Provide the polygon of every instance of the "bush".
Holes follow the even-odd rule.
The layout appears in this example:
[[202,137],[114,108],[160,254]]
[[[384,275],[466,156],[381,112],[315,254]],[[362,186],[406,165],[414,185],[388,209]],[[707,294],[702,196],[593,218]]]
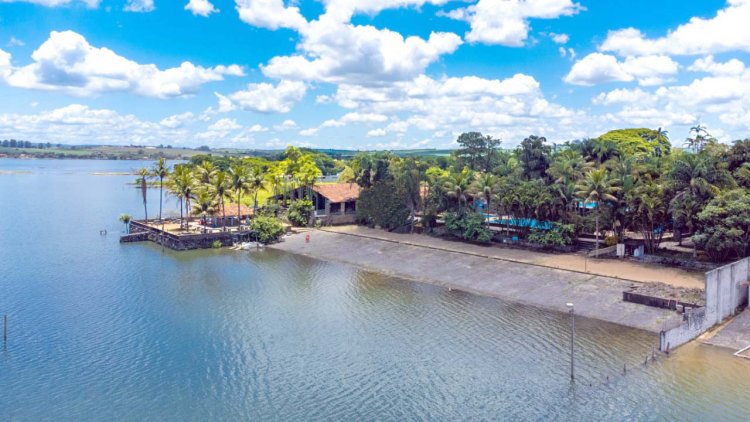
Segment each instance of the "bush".
[[214,240],[216,241],[212,242],[212,248],[217,249],[221,248],[222,246],[222,242],[218,240]]
[[281,206],[277,204],[267,204],[267,205],[260,207],[257,214],[260,216],[271,217],[278,217],[281,212]]
[[276,241],[284,234],[285,230],[283,224],[277,217],[257,216],[251,221],[250,228],[256,232],[257,240],[262,243],[270,243]]
[[536,228],[532,229],[527,238],[530,242],[545,246],[567,246],[573,244],[575,237],[575,232],[574,225],[572,224],[553,223],[551,230],[544,230]]
[[303,227],[308,225],[311,217],[314,210],[314,206],[311,200],[307,199],[302,199],[291,202],[287,213],[287,217],[291,224],[298,227]]
[[395,195],[396,189],[393,183],[388,181],[380,181],[371,187],[361,191],[357,204],[356,217],[356,221],[361,224],[372,226],[378,225],[387,230],[392,230],[405,228],[409,226],[410,211],[406,205],[404,199],[398,195]]
[[449,232],[456,237],[466,240],[476,241],[485,243],[489,243],[492,238],[492,234],[489,228],[487,228],[485,219],[482,214],[473,212],[469,213],[455,213],[451,212],[446,214],[445,225]]
[[604,239],[604,244],[608,247],[614,246],[618,244],[619,240],[618,236],[615,234],[611,234],[613,235],[607,235]]

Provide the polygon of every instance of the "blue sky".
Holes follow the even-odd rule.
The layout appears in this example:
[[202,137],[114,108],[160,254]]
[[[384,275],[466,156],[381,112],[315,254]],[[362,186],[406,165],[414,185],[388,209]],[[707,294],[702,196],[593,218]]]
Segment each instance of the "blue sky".
[[451,148],[460,132],[475,130],[501,138],[505,147],[513,147],[530,134],[543,135],[556,142],[598,135],[610,129],[626,127],[667,127],[674,144],[680,144],[693,124],[702,123],[723,142],[746,137],[750,123],[750,71],[745,68],[750,47],[750,0],[703,1],[439,0],[0,0],[0,99],[0,137],[59,143],[131,144],[261,148],[278,148],[289,144],[338,148]]

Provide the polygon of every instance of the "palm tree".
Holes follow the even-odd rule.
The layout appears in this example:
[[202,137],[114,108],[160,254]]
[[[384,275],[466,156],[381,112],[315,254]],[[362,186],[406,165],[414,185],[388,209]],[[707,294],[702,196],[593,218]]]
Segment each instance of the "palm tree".
[[398,195],[403,197],[410,212],[410,232],[413,233],[414,229],[416,211],[421,201],[421,190],[422,174],[419,167],[419,163],[412,158],[408,158],[401,160],[394,160],[391,167]]
[[119,218],[119,221],[123,222],[125,224],[126,228],[126,234],[130,234],[130,223],[132,219],[130,215],[128,214],[121,214]]
[[154,176],[158,178],[160,183],[160,191],[159,214],[159,220],[163,219],[162,218],[162,213],[163,191],[164,180],[169,174],[169,168],[166,162],[166,158],[159,158],[155,166],[152,171]]
[[207,185],[211,183],[211,180],[218,170],[215,166],[211,161],[206,160],[199,164],[196,168],[197,175],[200,183]]
[[469,170],[466,169],[462,171],[454,173],[448,176],[445,182],[445,191],[448,196],[457,200],[459,213],[463,211],[462,204],[467,204],[467,192],[471,184],[473,176]]
[[222,227],[223,231],[226,231],[226,217],[224,203],[224,199],[229,196],[230,191],[229,176],[225,171],[216,171],[210,180],[210,184],[211,192],[215,195],[217,204],[222,213]]
[[605,168],[599,168],[601,169],[591,170],[581,182],[577,186],[577,190],[576,194],[583,199],[584,203],[594,203],[596,208],[596,247],[598,250],[599,244],[599,220],[601,212],[601,203],[604,202],[616,201],[618,199],[613,195],[620,190],[613,182]]
[[[201,215],[204,219],[208,216],[212,216],[216,213],[217,204],[215,195],[207,189],[200,189],[195,196],[195,201],[192,208],[193,213]],[[203,232],[206,233],[206,223],[203,226]]]
[[137,173],[139,177],[136,182],[139,183],[142,196],[143,204],[144,208],[145,220],[148,221],[147,200],[147,191],[148,187],[147,184],[147,180],[151,174],[148,169],[144,168],[140,168]]
[[699,124],[698,125],[691,127],[689,132],[692,137],[688,137],[685,142],[686,147],[687,146],[695,152],[700,152],[708,141],[712,138],[708,132],[706,127]]
[[491,201],[497,190],[498,178],[491,173],[483,173],[475,180],[472,187],[474,192],[480,196],[485,200],[486,208],[486,218],[485,218],[487,225],[489,225],[491,208]]
[[180,165],[175,167],[174,171],[168,181],[168,188],[180,201],[180,227],[184,229],[184,219],[183,210],[186,210],[188,215],[188,222],[189,224],[190,206],[190,201],[196,186],[196,180],[191,170],[186,165]]
[[239,220],[241,213],[241,203],[242,195],[249,192],[250,188],[250,174],[248,170],[248,167],[241,163],[233,163],[229,169],[229,174],[230,178],[229,183],[230,188],[235,192],[237,204],[237,214]]
[[254,216],[257,212],[258,206],[258,195],[260,191],[266,188],[266,179],[261,168],[258,165],[252,168],[249,174],[248,185],[249,189],[253,192],[253,212]]

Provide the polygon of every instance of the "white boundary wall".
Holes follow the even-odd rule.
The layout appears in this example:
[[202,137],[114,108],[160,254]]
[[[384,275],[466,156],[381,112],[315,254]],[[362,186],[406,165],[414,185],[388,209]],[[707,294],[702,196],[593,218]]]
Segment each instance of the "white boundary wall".
[[705,273],[705,283],[706,307],[701,309],[692,310],[684,314],[682,323],[678,326],[662,330],[660,336],[660,350],[665,351],[688,342],[735,313],[739,308],[748,304],[748,296],[750,292],[748,285],[748,280],[750,276],[750,257],[748,257]]

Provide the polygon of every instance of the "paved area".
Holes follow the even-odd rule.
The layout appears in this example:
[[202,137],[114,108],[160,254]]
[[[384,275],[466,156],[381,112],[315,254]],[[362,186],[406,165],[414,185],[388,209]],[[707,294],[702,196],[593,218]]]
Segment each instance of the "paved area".
[[[571,302],[575,304],[577,314],[653,332],[660,331],[667,320],[679,318],[674,312],[623,302],[621,293],[632,286],[632,282],[613,278],[534,265],[481,255],[451,251],[427,246],[415,245],[318,230],[310,232],[310,243],[305,242],[306,232],[286,237],[283,242],[268,247],[304,255],[317,259],[348,263],[373,271],[499,298],[511,301],[563,312],[567,312],[566,303]],[[512,250],[513,254],[526,254],[526,251]]]
[[387,240],[407,244],[475,254],[516,262],[540,265],[545,267],[575,271],[639,282],[662,282],[676,287],[695,288],[704,289],[705,273],[698,271],[692,271],[624,260],[587,258],[583,255],[571,253],[559,254],[539,252],[495,246],[483,246],[448,240],[425,235],[392,233],[381,230],[352,225],[331,227],[323,229],[327,231]]
[[730,349],[736,351],[744,348],[750,345],[750,310],[745,310],[726,325],[718,329],[716,333],[709,337],[702,340],[705,343]]

